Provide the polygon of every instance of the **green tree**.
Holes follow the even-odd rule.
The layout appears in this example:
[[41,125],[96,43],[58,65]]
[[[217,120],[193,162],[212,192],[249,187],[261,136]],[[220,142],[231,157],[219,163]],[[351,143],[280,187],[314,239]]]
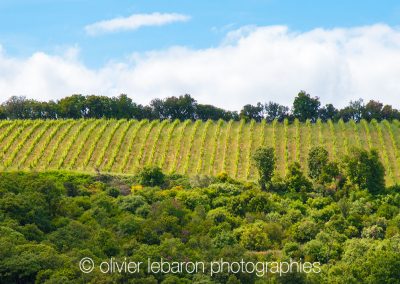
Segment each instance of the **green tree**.
[[165,182],[165,176],[160,167],[145,167],[138,175],[139,183],[144,186],[162,186]]
[[329,155],[328,151],[323,147],[319,146],[315,146],[309,151],[308,158],[308,162],[309,176],[314,179],[318,179],[321,175],[325,166],[327,165],[329,157],[328,155]]
[[275,168],[276,161],[274,149],[271,147],[267,148],[264,147],[257,149],[253,157],[256,166],[258,170],[259,176],[259,183],[262,189],[264,190],[266,189],[266,185],[270,182],[274,172]]
[[264,117],[264,108],[262,104],[261,103],[257,103],[257,105],[255,106],[248,104],[244,106],[243,107],[240,113],[240,118],[249,121],[253,119],[258,122],[260,122]]
[[293,114],[295,118],[298,118],[301,122],[305,122],[308,118],[309,119],[313,122],[317,121],[320,104],[319,98],[318,97],[312,98],[305,91],[301,91],[294,100],[293,107]]
[[84,117],[85,111],[85,107],[86,99],[83,95],[77,94],[70,96],[64,98],[59,101],[58,100],[58,105],[60,113],[60,116],[64,118],[69,118],[78,119]]
[[288,171],[286,178],[287,185],[290,192],[309,192],[312,188],[312,184],[303,173],[301,169],[301,167],[299,163],[295,162],[289,166]]
[[378,152],[374,149],[369,152],[363,149],[354,148],[349,156],[345,156],[344,163],[347,175],[350,181],[361,189],[365,189],[374,194],[382,193],[385,189],[385,182],[384,178],[385,174],[385,170],[383,165],[379,158]]
[[289,116],[289,108],[285,106],[272,102],[268,102],[270,103],[265,104],[264,109],[265,107],[265,112],[267,121],[270,122],[274,121],[276,119],[280,122],[281,122],[286,118]]

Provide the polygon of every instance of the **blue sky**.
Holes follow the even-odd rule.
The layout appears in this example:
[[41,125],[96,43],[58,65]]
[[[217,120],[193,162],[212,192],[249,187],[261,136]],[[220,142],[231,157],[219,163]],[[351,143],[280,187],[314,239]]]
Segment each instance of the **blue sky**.
[[[378,23],[385,23],[392,26],[398,25],[400,17],[400,2],[387,0],[380,1],[372,0],[355,1],[341,0],[331,1],[295,0],[201,1],[173,0],[112,1],[66,0],[1,0],[0,5],[0,42],[8,54],[15,56],[28,56],[38,50],[50,53],[56,53],[70,46],[79,46],[82,60],[90,66],[100,66],[107,61],[122,58],[134,52],[165,48],[175,45],[181,45],[193,48],[203,48],[218,45],[226,32],[247,25],[265,26],[270,25],[285,25],[297,31],[305,31],[319,27],[327,28],[360,26]],[[128,31],[92,37],[87,35],[84,30],[85,26],[94,22],[119,17],[125,17],[132,14],[153,12],[186,14],[191,17],[190,21],[183,23],[175,23],[161,27],[146,27],[133,31]]]
[[[246,100],[251,103],[261,100],[274,100],[289,103],[297,90],[305,89],[320,97],[325,102],[341,104],[360,97],[370,98],[379,86],[385,83],[387,95],[382,98],[390,103],[396,102],[395,98],[400,92],[400,86],[392,81],[398,70],[394,65],[400,57],[399,23],[400,15],[400,2],[392,0],[374,1],[320,1],[302,0],[195,1],[179,0],[140,1],[38,0],[1,0],[0,8],[0,101],[11,95],[20,95],[40,99],[57,99],[72,92],[85,94],[95,92],[108,95],[116,95],[121,92],[130,94],[140,102],[145,103],[153,97],[191,93],[201,101],[224,106],[227,97],[234,99],[225,106],[236,109]],[[111,31],[89,34],[87,27],[105,21],[139,15],[153,15],[176,15],[188,18],[157,25],[150,24],[130,29],[115,29]],[[276,85],[276,79],[250,82],[252,77],[257,77],[260,73],[271,74],[280,74],[291,84],[291,88]],[[371,56],[383,65],[379,73],[365,67],[370,61]],[[281,70],[282,66],[307,73],[297,81],[295,74]],[[232,73],[227,76],[219,72],[212,78],[206,76],[209,71],[207,67]],[[192,62],[192,66],[183,73],[174,72],[185,62]],[[253,56],[245,52],[259,45],[264,48],[255,51]],[[248,77],[241,70],[254,69],[254,76]],[[369,81],[373,85],[360,87],[360,82]],[[360,51],[355,51],[354,46],[365,42]],[[324,65],[329,64],[329,72],[321,71]],[[317,56],[307,53],[314,48]],[[275,25],[285,28],[276,32]],[[222,69],[231,64],[236,68]],[[151,74],[158,74],[159,78],[151,78]],[[384,83],[380,74],[388,78]],[[105,83],[104,75],[111,79]],[[344,92],[341,96],[336,95],[337,91]],[[260,68],[256,62],[264,62]],[[226,48],[227,39],[231,48]],[[162,78],[170,76],[168,82]],[[338,68],[336,62],[342,62]]]

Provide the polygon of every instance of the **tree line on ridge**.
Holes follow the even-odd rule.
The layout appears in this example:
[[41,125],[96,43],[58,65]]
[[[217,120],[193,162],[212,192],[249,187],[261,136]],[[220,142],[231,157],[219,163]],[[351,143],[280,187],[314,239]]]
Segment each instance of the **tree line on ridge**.
[[374,119],[378,121],[400,119],[400,111],[389,105],[385,105],[378,101],[372,100],[365,104],[362,99],[350,102],[346,107],[339,109],[332,104],[321,105],[319,97],[313,97],[301,90],[295,98],[291,107],[285,106],[275,102],[263,103],[259,102],[255,105],[249,104],[244,105],[240,111],[230,111],[208,104],[199,104],[189,93],[178,97],[173,96],[162,99],[154,99],[147,105],[137,104],[125,94],[114,97],[91,95],[86,96],[77,94],[66,97],[56,101],[39,101],[20,96],[13,96],[0,105],[0,119],[70,119],[93,118],[136,119],[163,120],[167,119],[174,120],[217,120],[221,119],[226,121],[233,120],[254,120],[258,122],[264,119],[270,122],[274,120],[282,121],[288,119],[290,123],[296,118],[303,122],[307,120],[315,122],[319,119],[323,121],[331,120],[336,121],[341,119],[346,122],[352,120],[358,122],[363,119],[370,121]]

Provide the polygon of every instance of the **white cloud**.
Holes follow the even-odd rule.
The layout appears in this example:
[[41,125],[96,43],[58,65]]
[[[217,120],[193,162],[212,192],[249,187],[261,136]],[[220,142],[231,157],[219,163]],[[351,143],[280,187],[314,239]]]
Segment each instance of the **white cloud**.
[[239,109],[246,103],[266,102],[270,100],[289,105],[299,90],[305,90],[314,96],[319,96],[324,104],[331,102],[339,106],[344,106],[350,101],[361,97],[365,99],[376,99],[400,108],[400,30],[384,25],[375,25],[363,27],[327,30],[317,29],[302,33],[290,31],[286,26],[246,27],[228,34],[219,46],[206,49],[191,49],[183,47],[175,47],[165,50],[135,54],[124,62],[112,62],[98,69],[90,69],[76,58],[76,49],[58,57],[39,52],[26,59],[18,59],[10,57],[0,52],[0,95],[2,101],[12,95],[21,95],[42,100],[57,99],[73,93],[115,95],[126,93],[132,97],[134,101],[146,104],[153,98],[190,93],[200,102],[212,104],[229,109]]
[[184,22],[189,20],[191,18],[189,16],[175,13],[154,13],[150,14],[134,14],[128,17],[121,17],[109,20],[101,21],[85,26],[85,31],[90,35],[98,35],[98,34],[114,32],[125,30],[135,30],[145,26],[160,26],[168,24],[175,22]]

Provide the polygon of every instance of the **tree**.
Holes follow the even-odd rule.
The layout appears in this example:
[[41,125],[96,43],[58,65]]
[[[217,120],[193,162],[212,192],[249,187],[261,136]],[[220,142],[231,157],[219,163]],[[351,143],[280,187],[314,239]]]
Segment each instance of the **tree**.
[[327,165],[329,157],[327,156],[329,155],[328,151],[324,148],[320,146],[317,146],[312,148],[309,152],[308,156],[308,160],[309,176],[314,179],[318,179],[322,173],[323,172],[323,168]]
[[286,176],[286,180],[288,188],[290,192],[308,192],[312,189],[312,185],[311,183],[303,173],[300,165],[298,162],[292,163],[294,164],[289,165],[288,172]]
[[5,109],[3,105],[0,105],[0,119],[5,119],[7,118],[7,114]]
[[253,157],[256,166],[258,170],[259,176],[259,183],[262,189],[264,190],[266,189],[266,185],[270,182],[274,172],[275,168],[276,161],[274,149],[271,147],[267,148],[264,147],[257,149]]
[[165,180],[165,176],[159,167],[145,167],[138,175],[139,183],[144,186],[161,186],[164,184]]
[[343,119],[346,122],[350,120],[354,120],[354,121],[358,122],[363,118],[364,108],[364,104],[362,99],[361,99],[354,101],[350,101],[349,106],[348,106],[344,108],[339,111],[339,117]]
[[370,192],[374,194],[381,193],[385,188],[385,182],[384,178],[385,174],[385,170],[383,165],[379,158],[378,152],[374,149],[369,152],[363,149],[354,148],[349,156],[345,156],[344,163],[347,175],[350,181],[357,186],[362,189],[366,189]]
[[247,120],[251,120],[253,119],[258,122],[260,122],[264,117],[264,108],[262,104],[261,103],[257,103],[257,105],[255,106],[248,104],[243,107],[240,113],[240,118]]
[[325,122],[329,120],[329,119],[334,120],[336,120],[338,114],[338,110],[331,104],[327,104],[322,108],[319,109],[319,117],[321,120]]
[[4,109],[7,116],[11,119],[29,119],[33,118],[32,115],[32,105],[33,101],[31,100],[27,100],[26,97],[22,96],[11,96],[3,105]]
[[133,103],[132,99],[131,99],[125,94],[121,94],[120,96],[111,98],[111,108],[112,116],[113,118],[122,119],[124,118],[127,119],[133,118],[135,116],[134,111],[135,113],[134,107],[135,109],[136,104]]
[[225,120],[229,120],[233,118],[228,114],[230,113],[224,110],[225,109],[218,108],[212,105],[204,104],[197,104],[196,113],[196,119],[200,119],[204,121],[209,120],[207,119],[216,120],[214,121],[221,119]]
[[301,122],[305,122],[308,118],[309,119],[313,122],[317,121],[319,108],[320,106],[320,102],[318,97],[312,98],[305,91],[301,91],[297,96],[294,101],[293,106],[293,114],[295,118],[298,118]]
[[84,117],[85,111],[85,107],[86,99],[83,95],[77,94],[61,99],[58,103],[60,114],[61,117],[66,118],[78,119]]
[[368,121],[375,119],[379,121],[382,120],[382,112],[383,104],[379,102],[372,100],[370,100],[365,106],[363,110],[363,118],[367,120]]
[[289,116],[289,108],[285,106],[272,102],[270,102],[264,105],[265,110],[266,118],[268,122],[271,122],[276,119],[280,122],[281,122],[286,118]]
[[111,107],[112,103],[110,98],[105,96],[99,96],[91,95],[86,97],[86,103],[85,101],[86,111],[86,117],[91,118],[104,118],[102,117],[111,118],[112,116],[112,111]]

